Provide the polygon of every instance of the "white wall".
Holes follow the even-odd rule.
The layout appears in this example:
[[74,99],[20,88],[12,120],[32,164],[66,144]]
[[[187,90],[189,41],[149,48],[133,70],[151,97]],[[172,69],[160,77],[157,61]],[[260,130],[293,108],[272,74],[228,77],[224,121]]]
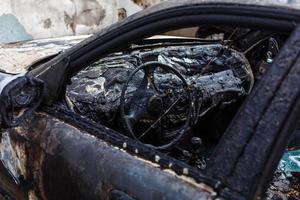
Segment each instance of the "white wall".
[[143,7],[151,5],[162,0],[79,0],[1,0],[0,3],[0,41],[5,43],[23,40],[42,38],[57,37],[69,35],[77,35],[94,33],[100,29],[117,21],[119,12],[123,7],[125,10],[127,15],[130,15],[142,9]]

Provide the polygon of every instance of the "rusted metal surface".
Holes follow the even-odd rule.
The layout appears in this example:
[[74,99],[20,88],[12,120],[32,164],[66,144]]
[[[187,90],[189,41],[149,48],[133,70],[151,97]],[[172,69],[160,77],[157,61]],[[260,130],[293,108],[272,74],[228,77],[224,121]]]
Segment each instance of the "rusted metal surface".
[[[159,199],[163,197],[166,199],[213,199],[217,195],[211,188],[202,183],[197,183],[184,175],[178,175],[170,169],[162,171],[157,163],[145,160],[137,155],[133,156],[118,147],[114,146],[59,120],[44,114],[35,114],[31,119],[18,128],[9,131],[7,137],[11,137],[15,135],[23,139],[14,139],[14,141],[19,143],[18,147],[26,145],[26,154],[19,157],[17,152],[11,154],[12,159],[20,161],[26,158],[25,166],[26,172],[31,176],[21,177],[23,176],[15,177],[17,179],[24,178],[23,183],[27,181],[33,181],[35,187],[28,189],[36,191],[34,195],[46,199],[107,199],[110,193],[114,189],[118,189],[137,199]],[[18,148],[13,148],[11,151],[18,151]]]

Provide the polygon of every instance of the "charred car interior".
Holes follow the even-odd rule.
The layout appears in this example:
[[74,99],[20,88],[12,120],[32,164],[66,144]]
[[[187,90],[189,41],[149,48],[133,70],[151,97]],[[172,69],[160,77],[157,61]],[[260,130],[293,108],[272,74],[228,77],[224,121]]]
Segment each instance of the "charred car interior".
[[[299,57],[300,49],[300,16],[297,9],[259,3],[184,1],[175,1],[151,8],[110,27],[67,50],[40,60],[30,65],[26,73],[18,74],[1,73],[1,120],[2,130],[0,152],[2,178],[0,190],[3,199],[109,199],[113,200],[154,199],[298,199],[300,187],[299,172],[291,170],[287,173],[284,167],[277,167],[284,151],[297,150],[300,146],[298,124],[299,115],[300,73]],[[194,38],[154,36],[168,31],[193,26],[198,28]]]
[[[200,39],[174,39],[170,41],[166,39],[155,40],[149,39],[138,44],[133,45],[129,49],[119,53],[112,54],[94,63],[80,72],[71,79],[71,83],[68,87],[66,95],[67,108],[117,131],[138,141],[170,154],[174,151],[177,159],[181,158],[190,163],[202,163],[202,158],[195,159],[199,154],[200,149],[214,141],[218,141],[224,130],[230,121],[230,116],[236,109],[240,101],[250,93],[254,83],[254,76],[249,61],[242,52],[228,46],[225,39],[221,38],[215,41]],[[272,58],[267,55],[275,56],[278,49],[277,41],[272,37],[273,33],[268,37],[261,41],[259,49],[265,48],[265,56],[251,61],[261,66],[254,66],[258,68],[266,67]],[[185,145],[188,149],[176,146],[179,142]],[[211,125],[209,121],[213,122],[220,130]],[[208,143],[201,141],[207,136]],[[193,156],[191,151],[196,151]],[[200,134],[206,132],[210,134]],[[210,119],[206,119],[209,115]]]

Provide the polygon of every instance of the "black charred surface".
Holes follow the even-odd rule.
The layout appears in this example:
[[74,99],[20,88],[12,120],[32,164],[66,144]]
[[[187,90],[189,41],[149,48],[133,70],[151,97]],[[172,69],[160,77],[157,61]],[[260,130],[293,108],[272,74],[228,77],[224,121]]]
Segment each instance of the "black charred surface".
[[[300,29],[298,28],[285,45],[272,66],[268,70],[263,78],[256,86],[234,119],[221,141],[213,156],[207,171],[210,175],[221,180],[230,187],[235,188],[237,192],[244,194],[259,195],[263,190],[262,186],[260,191],[255,190],[262,185],[266,185],[266,182],[252,182],[260,177],[263,178],[273,173],[282,154],[290,136],[296,126],[299,113],[299,97],[300,89],[296,86],[300,78],[299,64],[300,34]],[[284,128],[286,125],[289,129]]]
[[[221,104],[229,105],[235,102],[240,98],[244,96],[251,90],[253,83],[253,75],[249,64],[247,60],[242,54],[231,49],[226,46],[217,43],[207,44],[180,44],[174,43],[173,46],[158,47],[154,48],[150,45],[139,46],[128,52],[118,53],[98,61],[72,78],[72,83],[67,90],[67,95],[69,98],[71,107],[77,112],[105,125],[121,131],[123,129],[119,113],[121,91],[133,71],[142,64],[151,61],[157,61],[170,66],[182,74],[189,86],[193,94],[193,100],[195,104],[194,117],[194,121],[209,110]],[[167,108],[175,101],[177,96],[184,93],[179,79],[173,74],[159,69],[154,73],[156,89],[165,94],[173,94],[163,98],[163,105]],[[184,109],[187,105],[183,103],[178,105],[168,117],[170,118],[163,121],[168,121],[167,125],[170,129],[175,126],[176,122],[185,119]],[[129,95],[138,88],[144,75],[142,71],[134,76],[132,81],[128,87]],[[188,97],[183,95],[184,103]]]
[[[241,54],[220,44],[208,44],[200,45],[196,43],[196,45],[192,44],[179,46],[175,46],[164,47],[153,49],[145,45],[144,49],[112,55],[98,61],[72,78],[72,84],[68,87],[67,94],[74,104],[75,108],[79,110],[81,114],[85,115],[95,120],[107,124],[108,121],[112,121],[118,111],[120,103],[119,102],[122,88],[125,83],[134,69],[145,62],[152,61],[157,61],[171,66],[180,72],[186,79],[190,86],[194,88],[197,101],[202,101],[200,96],[204,96],[203,98],[207,101],[212,99],[219,100],[208,106],[213,107],[219,103],[228,101],[225,96],[232,92],[237,93],[236,97],[242,96],[250,90],[253,83],[252,73],[248,62]],[[179,87],[175,79],[171,74],[158,73],[156,76],[157,80],[157,86],[165,90]],[[133,81],[132,90],[136,88],[143,74],[139,74]],[[221,80],[227,77],[229,80]]]
[[[156,89],[162,93],[162,103],[165,110],[173,104],[180,95],[182,99],[181,102],[170,111],[168,115],[161,119],[164,123],[164,131],[158,133],[153,129],[151,133],[144,137],[142,141],[148,144],[158,143],[164,140],[154,136],[160,134],[165,138],[170,137],[168,133],[174,131],[178,124],[183,123],[187,118],[191,118],[190,126],[196,125],[200,118],[211,110],[222,107],[225,108],[235,103],[243,97],[247,95],[251,89],[253,84],[253,75],[249,63],[243,54],[217,42],[211,42],[210,44],[197,42],[175,42],[167,44],[161,43],[156,43],[133,46],[131,51],[116,53],[98,61],[72,78],[72,82],[67,89],[67,95],[70,108],[76,112],[95,121],[111,128],[123,134],[128,135],[124,124],[124,120],[120,114],[120,102],[121,92],[125,84],[135,69],[141,65],[151,61],[155,61],[170,66],[178,71],[186,81],[192,94],[192,101],[188,102],[188,96],[183,88],[181,80],[173,74],[160,68],[154,72],[154,82]],[[171,153],[177,159],[181,157],[188,163],[198,163],[193,165],[198,166],[203,169],[205,166],[205,160],[208,155],[207,149],[201,145],[196,148],[175,151]],[[128,93],[126,98],[130,97],[140,86],[144,76],[144,71],[139,71],[133,78],[127,89]],[[146,130],[157,118],[141,117],[136,126],[142,129],[144,125]],[[160,106],[151,106],[150,102],[145,102],[144,110],[148,113],[154,113],[154,109]],[[133,99],[129,107],[135,103],[140,108],[144,97]],[[198,137],[202,137],[196,127],[193,132],[186,140],[191,140],[193,136]],[[191,102],[194,104],[193,109],[187,116],[186,112]],[[191,146],[188,141],[184,146]],[[205,158],[199,156],[205,153]],[[200,146],[204,152],[200,153]],[[215,139],[221,134],[217,133]],[[159,109],[158,113],[164,111]]]
[[[182,176],[184,168],[189,168],[189,175],[198,183],[202,182],[206,182],[210,185],[216,186],[216,189],[219,185],[219,182],[215,180],[210,179],[202,174],[199,170],[194,168],[175,159],[167,156],[163,153],[155,150],[147,146],[137,142],[119,133],[105,127],[98,123],[92,121],[77,114],[65,110],[58,107],[52,108],[44,108],[44,111],[55,117],[80,129],[87,131],[92,135],[113,145],[119,148],[124,149],[133,156],[138,155],[142,158],[159,164],[161,169],[171,169],[177,174]],[[156,156],[159,156],[159,161],[155,160]],[[124,148],[124,144],[127,146]],[[172,165],[170,166],[170,162]]]
[[[160,163],[164,161],[172,162],[174,167],[182,165],[171,159],[161,154],[157,153],[158,158],[157,162],[145,161],[140,155],[145,155],[145,147],[138,148],[139,152],[134,156],[126,152],[132,146],[132,142],[128,141],[126,148],[115,146],[78,129],[85,124],[91,128],[94,125],[90,125],[80,117],[76,120],[77,128],[66,123],[43,114],[36,114],[30,121],[34,126],[25,129],[21,132],[28,137],[36,135],[32,139],[34,144],[39,146],[44,155],[39,165],[35,167],[34,171],[39,171],[39,175],[36,185],[39,186],[39,192],[47,199],[107,199],[111,191],[115,189],[122,191],[131,196],[138,199],[210,199],[214,196],[212,189],[199,187],[196,182],[191,183],[168,172],[161,169]],[[95,126],[99,134],[106,135],[106,141],[115,134]],[[63,120],[68,121],[62,111],[59,116],[66,118]],[[74,116],[73,121],[75,126],[76,115]],[[187,165],[188,171],[193,172]],[[119,140],[114,138],[115,142]],[[38,152],[32,152],[33,155]],[[38,160],[32,160],[34,163]],[[123,142],[126,141],[123,137]]]
[[43,81],[37,78],[30,77],[20,74],[12,74],[4,72],[0,72],[0,100],[1,108],[0,106],[1,118],[1,123],[2,127],[13,127],[17,126],[37,108],[41,104],[45,90]]

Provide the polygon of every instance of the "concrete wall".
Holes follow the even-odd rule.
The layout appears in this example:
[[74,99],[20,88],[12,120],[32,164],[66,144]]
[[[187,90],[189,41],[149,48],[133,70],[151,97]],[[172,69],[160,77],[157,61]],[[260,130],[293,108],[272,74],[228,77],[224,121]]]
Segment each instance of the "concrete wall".
[[72,35],[90,34],[121,19],[145,8],[163,0],[46,0],[1,0],[0,5],[0,43],[6,43],[31,39],[57,37]]

